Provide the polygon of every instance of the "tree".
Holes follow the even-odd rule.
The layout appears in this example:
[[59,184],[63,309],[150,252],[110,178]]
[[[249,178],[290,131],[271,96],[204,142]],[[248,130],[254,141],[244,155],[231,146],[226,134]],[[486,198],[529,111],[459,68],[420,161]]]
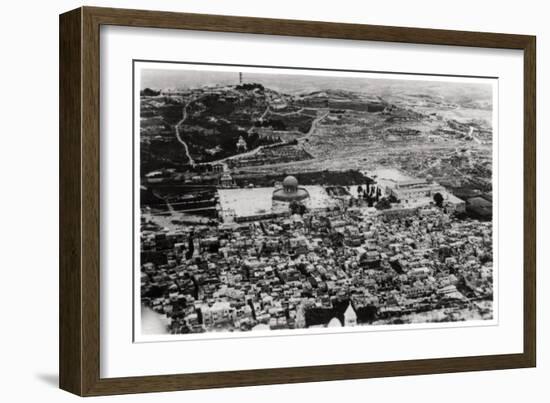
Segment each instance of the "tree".
[[399,203],[399,200],[394,196],[396,195],[391,194],[389,197],[389,201],[392,203]]
[[382,198],[375,204],[375,208],[379,210],[391,209],[391,204],[389,200],[386,198]]
[[306,208],[303,204],[296,201],[292,201],[289,206],[291,213],[294,214],[302,215],[305,214],[307,209]]
[[441,194],[442,193],[436,192],[433,197],[434,201],[436,204],[436,206],[441,208],[443,205],[444,198],[443,197]]
[[160,95],[160,91],[156,91],[150,88],[146,88],[140,91],[140,93],[141,96],[156,96]]

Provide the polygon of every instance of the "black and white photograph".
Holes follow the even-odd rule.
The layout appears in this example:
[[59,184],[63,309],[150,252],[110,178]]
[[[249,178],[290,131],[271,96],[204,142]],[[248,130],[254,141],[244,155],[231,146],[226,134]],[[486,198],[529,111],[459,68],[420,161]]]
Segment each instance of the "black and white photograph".
[[450,403],[548,403],[550,307],[550,225],[550,181],[540,174],[550,170],[550,74],[550,26],[543,2],[466,1],[451,9],[444,1],[336,2],[217,0],[43,1],[20,1],[3,3],[3,116],[2,279],[2,402],[76,403],[86,396],[103,403],[222,403],[363,402]]
[[302,332],[336,331],[340,328],[373,329],[380,327],[397,329],[411,325],[481,325],[496,320],[497,291],[493,213],[493,190],[496,194],[495,158],[498,79],[489,77],[431,76],[427,75],[145,61],[134,61],[134,261],[136,333],[147,336],[203,334]]

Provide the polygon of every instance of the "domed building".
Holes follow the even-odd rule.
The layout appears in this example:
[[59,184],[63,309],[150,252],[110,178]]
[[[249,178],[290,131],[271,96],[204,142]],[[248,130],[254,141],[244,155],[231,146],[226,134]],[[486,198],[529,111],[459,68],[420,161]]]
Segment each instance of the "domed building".
[[308,191],[304,188],[298,186],[298,180],[293,176],[287,176],[282,183],[282,187],[274,190],[272,197],[273,202],[291,203],[292,201],[298,202],[302,202],[307,200],[310,196]]
[[[233,178],[223,175],[217,190],[219,199],[219,213],[224,223],[245,222],[278,217],[287,217],[295,213],[301,214],[311,211],[326,211],[338,206],[339,202],[326,192],[323,186],[319,185],[299,186],[298,180],[292,176],[288,176],[274,187],[237,187]],[[299,204],[298,209],[294,208],[293,204]],[[295,215],[294,220],[299,219]]]
[[341,321],[337,317],[333,317],[329,322],[327,325],[327,328],[338,328],[342,327],[342,325]]

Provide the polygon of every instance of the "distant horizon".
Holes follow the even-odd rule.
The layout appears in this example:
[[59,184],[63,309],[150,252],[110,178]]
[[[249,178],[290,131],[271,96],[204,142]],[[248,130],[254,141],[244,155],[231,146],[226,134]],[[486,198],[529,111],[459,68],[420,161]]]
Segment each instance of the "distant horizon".
[[[305,92],[328,90],[342,90],[368,94],[376,96],[392,95],[396,93],[417,95],[420,93],[450,99],[467,96],[473,98],[487,100],[492,99],[492,86],[487,83],[480,83],[445,81],[443,76],[440,80],[420,80],[384,78],[328,76],[301,74],[257,73],[243,72],[243,83],[258,83],[269,89],[290,94]],[[141,72],[141,89],[149,88],[155,90],[180,89],[196,89],[208,86],[239,85],[239,71],[221,71],[181,69],[176,70],[160,68],[156,69],[144,68]]]

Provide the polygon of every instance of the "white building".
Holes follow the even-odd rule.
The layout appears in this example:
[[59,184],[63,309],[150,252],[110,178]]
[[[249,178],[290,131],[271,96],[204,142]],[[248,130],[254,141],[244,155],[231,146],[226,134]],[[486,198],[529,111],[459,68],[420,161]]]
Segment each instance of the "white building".
[[430,202],[434,202],[434,196],[439,193],[443,198],[443,206],[451,210],[460,211],[465,211],[465,202],[461,199],[448,192],[444,187],[432,180],[431,175],[424,179],[411,178],[395,180],[386,185],[386,192],[389,196],[393,196],[404,205],[420,206],[429,204]]
[[235,310],[231,306],[229,302],[225,301],[216,301],[211,307],[206,304],[201,305],[201,310],[204,326],[211,326],[228,322],[232,322],[234,318]]
[[357,324],[357,317],[356,313],[351,304],[352,303],[349,303],[348,307],[344,313],[344,326],[349,327],[356,326]]
[[393,187],[387,187],[386,192],[390,195],[392,195],[403,202],[412,202],[420,200],[418,199],[432,198],[437,193],[443,194],[447,192],[444,187],[428,179],[412,179],[410,180],[397,181]]

